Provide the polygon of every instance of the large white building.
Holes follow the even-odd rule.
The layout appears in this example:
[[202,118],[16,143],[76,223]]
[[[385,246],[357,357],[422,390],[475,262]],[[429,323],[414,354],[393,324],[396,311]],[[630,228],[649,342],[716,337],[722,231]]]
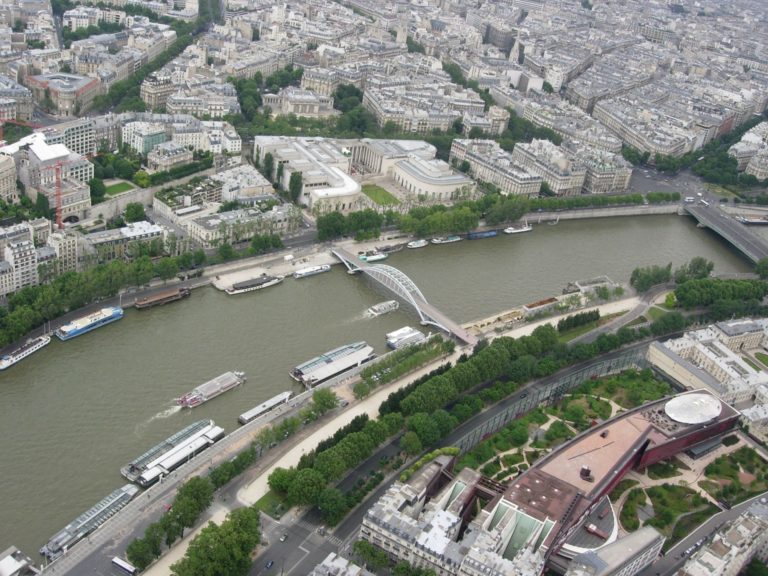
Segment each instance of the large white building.
[[38,263],[37,254],[34,244],[28,240],[11,243],[5,247],[4,254],[4,260],[10,265],[13,270],[13,290],[18,291],[28,286],[34,286],[38,284]]
[[583,187],[587,171],[583,163],[564,149],[547,140],[534,139],[531,143],[516,143],[512,153],[512,162],[542,177],[554,194],[560,196],[575,195],[580,194]]
[[279,166],[282,166],[282,179],[280,183],[284,189],[288,189],[292,172],[299,172],[302,176],[302,190],[298,201],[317,214],[321,214],[334,211],[345,212],[357,211],[365,206],[360,184],[350,176],[351,168],[351,153],[346,147],[338,145],[333,141],[320,138],[293,138],[278,136],[256,136],[254,140],[254,159],[262,167],[267,154],[274,158],[274,171],[273,178],[278,179]]
[[443,203],[453,201],[470,199],[474,196],[476,189],[476,183],[466,175],[451,168],[450,164],[438,159],[426,160],[416,157],[398,161],[393,168],[392,178],[395,182],[406,190],[406,198],[421,201]]
[[521,167],[514,164],[511,154],[501,149],[498,143],[492,140],[481,140],[455,139],[452,144],[450,155],[450,162],[459,167],[464,162],[469,163],[469,172],[475,179],[493,184],[498,187],[501,193],[505,195],[517,195],[529,197],[535,197],[539,193],[543,179],[540,175],[532,173]]

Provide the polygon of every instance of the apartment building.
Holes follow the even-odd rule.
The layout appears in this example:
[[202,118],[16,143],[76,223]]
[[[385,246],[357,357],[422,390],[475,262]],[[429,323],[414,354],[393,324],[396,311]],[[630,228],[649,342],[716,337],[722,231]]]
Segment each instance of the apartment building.
[[512,153],[512,161],[527,170],[542,177],[554,194],[560,196],[575,195],[580,194],[583,187],[586,175],[586,168],[582,162],[562,148],[547,140],[534,139],[531,143],[516,143]]

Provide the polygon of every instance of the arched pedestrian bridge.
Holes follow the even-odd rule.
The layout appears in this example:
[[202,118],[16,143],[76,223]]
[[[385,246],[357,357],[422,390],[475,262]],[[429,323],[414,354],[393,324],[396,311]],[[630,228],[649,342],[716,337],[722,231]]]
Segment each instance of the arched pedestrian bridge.
[[418,287],[408,276],[398,269],[388,265],[378,264],[370,264],[362,261],[354,254],[343,248],[332,248],[332,252],[347,268],[350,272],[363,273],[411,305],[417,313],[423,325],[432,325],[448,333],[466,344],[473,345],[477,343],[477,338],[445,315],[428,302]]

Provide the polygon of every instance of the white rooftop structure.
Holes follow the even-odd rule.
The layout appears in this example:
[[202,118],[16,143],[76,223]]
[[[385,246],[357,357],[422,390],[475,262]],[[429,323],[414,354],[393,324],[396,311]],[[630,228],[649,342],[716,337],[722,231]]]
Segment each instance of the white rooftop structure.
[[664,409],[667,416],[676,421],[685,424],[699,424],[707,422],[718,417],[722,409],[722,404],[715,398],[708,394],[690,394],[679,396],[667,402]]

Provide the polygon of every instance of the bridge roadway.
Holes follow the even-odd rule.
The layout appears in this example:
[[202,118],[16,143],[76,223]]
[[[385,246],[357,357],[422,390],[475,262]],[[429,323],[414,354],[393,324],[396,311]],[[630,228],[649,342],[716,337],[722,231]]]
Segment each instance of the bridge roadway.
[[[444,330],[465,344],[474,346],[477,342],[477,337],[452,320],[426,300],[414,283],[404,274],[395,268],[387,266],[387,268],[398,273],[402,278],[394,278],[387,274],[381,274],[383,266],[378,266],[361,261],[358,256],[341,247],[334,247],[331,252],[343,262],[350,272],[362,272],[395,294],[414,306],[421,319],[423,324],[431,324]],[[382,280],[385,276],[387,281]]]
[[709,206],[702,204],[684,204],[684,210],[698,221],[700,225],[710,229],[725,239],[752,261],[756,262],[768,256],[768,242],[756,234],[747,226],[739,222],[730,215],[724,212],[713,200]]

